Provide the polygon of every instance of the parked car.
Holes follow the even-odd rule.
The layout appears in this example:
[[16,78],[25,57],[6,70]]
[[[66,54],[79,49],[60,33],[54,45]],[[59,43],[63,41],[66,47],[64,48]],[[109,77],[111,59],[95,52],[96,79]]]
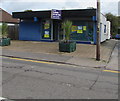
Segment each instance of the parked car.
[[116,34],[115,39],[120,39],[120,34]]

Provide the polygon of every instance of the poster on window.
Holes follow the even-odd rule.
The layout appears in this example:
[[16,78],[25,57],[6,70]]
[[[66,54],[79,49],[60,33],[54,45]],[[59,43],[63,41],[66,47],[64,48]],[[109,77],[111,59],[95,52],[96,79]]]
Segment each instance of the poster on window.
[[84,28],[82,26],[78,26],[78,30],[82,30]]
[[49,32],[50,31],[45,31],[44,36],[44,38],[49,38],[50,37]]
[[83,32],[83,30],[77,30],[77,34],[78,33],[82,34]]
[[78,29],[77,25],[72,25],[72,32],[76,32]]
[[83,30],[86,31],[87,29],[87,27],[85,26],[83,26]]
[[49,29],[50,27],[50,23],[45,23],[44,25],[44,29]]
[[51,21],[49,20],[43,20],[42,25],[42,33],[41,33],[43,41],[44,40],[51,40]]

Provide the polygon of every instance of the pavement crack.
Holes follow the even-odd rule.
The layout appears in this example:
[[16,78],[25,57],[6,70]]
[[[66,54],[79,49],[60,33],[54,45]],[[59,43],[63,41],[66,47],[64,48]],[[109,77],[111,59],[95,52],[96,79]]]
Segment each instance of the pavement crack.
[[89,88],[91,90],[98,80],[99,78],[99,74],[94,82]]
[[101,74],[98,74],[94,82],[89,88],[89,90],[92,90],[93,86],[94,87],[98,80],[103,71],[102,69],[100,73]]
[[6,66],[2,65],[2,67],[8,68],[12,68],[21,69],[25,66]]
[[24,72],[28,72],[32,71],[30,72],[42,73],[50,75],[55,75],[53,73],[45,72],[35,70],[31,69],[25,69]]

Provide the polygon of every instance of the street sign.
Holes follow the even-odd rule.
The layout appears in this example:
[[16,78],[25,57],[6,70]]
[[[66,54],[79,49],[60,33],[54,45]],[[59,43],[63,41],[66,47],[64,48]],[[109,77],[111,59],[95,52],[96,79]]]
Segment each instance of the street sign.
[[61,10],[52,9],[51,14],[51,19],[61,19]]

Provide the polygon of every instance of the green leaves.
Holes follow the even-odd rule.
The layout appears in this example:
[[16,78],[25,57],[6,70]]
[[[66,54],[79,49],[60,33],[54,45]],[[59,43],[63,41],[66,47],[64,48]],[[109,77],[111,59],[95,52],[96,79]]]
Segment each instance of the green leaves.
[[118,33],[118,28],[120,25],[119,20],[120,22],[120,16],[116,16],[110,13],[108,13],[105,15],[107,18],[107,20],[111,22],[111,34],[113,35]]
[[24,10],[24,12],[32,12],[32,10]]
[[0,37],[4,38],[8,37],[8,25],[6,23],[2,23],[2,25],[0,25]]
[[66,42],[67,40],[67,43],[70,39],[70,35],[72,32],[72,21],[67,20],[63,22],[62,26],[64,33]]

